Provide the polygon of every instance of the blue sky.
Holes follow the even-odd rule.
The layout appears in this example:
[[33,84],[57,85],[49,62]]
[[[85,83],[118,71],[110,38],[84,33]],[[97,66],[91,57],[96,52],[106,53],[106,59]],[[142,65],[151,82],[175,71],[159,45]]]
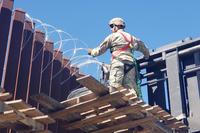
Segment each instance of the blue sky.
[[96,1],[92,0],[50,0],[31,0],[27,1],[23,0],[16,0],[15,3],[15,8],[20,7],[33,17],[40,19],[46,23],[53,25],[69,33],[73,36],[82,40],[86,42],[89,46],[94,47],[111,32],[107,24],[110,19],[118,16],[124,18],[127,24],[127,31],[131,33],[140,38],[147,43],[150,48],[155,48],[168,43],[182,39],[189,36],[198,37],[200,34],[199,26],[200,22],[200,8],[199,10],[200,0],[167,0],[169,1],[153,0],[149,1],[145,0],[125,0],[122,2],[114,0],[100,0]]
[[[125,20],[127,25],[126,30],[144,41],[150,49],[154,49],[161,46],[183,39],[189,36],[195,38],[200,36],[200,32],[199,28],[200,22],[200,7],[199,9],[200,1],[198,0],[168,0],[164,1],[160,0],[124,0],[122,1],[112,0],[48,0],[16,0],[14,8],[21,8],[27,12],[30,16],[41,20],[46,23],[50,24],[62,30],[71,34],[75,38],[77,38],[83,41],[91,48],[96,47],[106,36],[110,34],[110,30],[108,26],[108,22],[111,18],[116,17],[121,17]],[[109,52],[108,52],[97,59],[104,62],[109,63]],[[94,68],[90,67],[91,69],[85,72],[94,74]],[[76,47],[85,47],[85,45],[78,44],[80,45]],[[86,54],[86,50],[84,54],[82,55]]]

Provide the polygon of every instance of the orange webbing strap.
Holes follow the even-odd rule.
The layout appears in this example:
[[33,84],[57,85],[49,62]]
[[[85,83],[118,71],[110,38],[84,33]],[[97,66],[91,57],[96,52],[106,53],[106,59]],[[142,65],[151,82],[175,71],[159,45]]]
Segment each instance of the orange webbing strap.
[[124,46],[125,47],[120,48],[112,53],[112,59],[116,58],[119,54],[120,52],[125,51],[131,48],[130,45],[131,44],[133,43],[133,38],[130,34],[130,41],[122,32],[118,32],[124,37],[124,39],[129,43]]

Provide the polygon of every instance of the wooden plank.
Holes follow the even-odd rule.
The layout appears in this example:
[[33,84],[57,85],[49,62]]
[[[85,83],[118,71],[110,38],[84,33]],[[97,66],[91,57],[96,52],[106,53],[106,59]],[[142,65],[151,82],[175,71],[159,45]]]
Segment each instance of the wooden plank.
[[43,130],[41,131],[34,131],[29,133],[53,133],[51,131],[47,130]]
[[84,86],[93,92],[98,96],[102,96],[109,93],[109,91],[108,87],[105,86],[98,81],[96,79],[89,75],[87,75],[85,76],[77,79],[77,80],[80,84]]
[[29,127],[31,127],[36,130],[43,130],[44,129],[44,125],[39,122],[36,121],[31,118],[27,117],[26,116],[26,115],[20,112],[15,110],[15,112],[16,112],[18,116],[22,117],[24,119],[19,120],[19,121]]
[[18,120],[22,120],[24,118],[22,117],[17,115],[17,113],[13,110],[9,110],[11,111],[6,111],[0,114],[0,123],[9,122],[14,122]]
[[21,113],[26,111],[21,110],[21,112],[17,110],[24,109],[25,107],[25,109],[29,107],[30,109],[30,106],[21,100],[16,100],[12,101],[8,101],[2,104],[5,104],[5,106],[9,106],[13,108],[14,109],[16,110],[11,110],[3,112],[0,116],[0,120],[3,122],[13,122],[11,121],[15,122],[18,121],[29,127],[31,127],[35,129],[42,129],[45,127],[42,124],[28,117],[23,113]]
[[42,116],[38,116],[33,118],[33,120],[35,120],[41,123],[46,124],[50,124],[55,123],[55,120],[48,116],[49,115],[46,115]]
[[21,109],[18,111],[24,114],[28,117],[32,117],[30,118],[44,115],[43,113],[34,107],[32,108]]
[[13,96],[9,93],[0,93],[0,101],[5,101],[11,98]]
[[64,106],[59,102],[43,93],[39,93],[41,94],[38,94],[30,97],[33,99],[43,106],[44,107],[49,110],[54,111],[59,110],[64,108],[66,106]]
[[[97,97],[97,95],[93,93],[88,93],[90,94],[87,94],[77,97],[60,102],[66,107],[72,106],[76,104],[90,100]],[[126,97],[126,101],[129,100],[129,96],[131,100],[132,98],[132,101],[134,101],[138,100],[135,95],[131,94],[130,91],[124,88],[119,88],[118,90],[122,92],[127,98]]]
[[9,122],[5,122],[1,124],[4,126],[1,126],[8,129],[12,129],[14,131],[18,131],[16,132],[21,133],[19,132],[23,130],[24,133],[24,131],[29,132],[33,130],[29,127],[20,122],[14,122],[16,123]]
[[64,128],[68,129],[81,128],[88,125],[92,125],[98,123],[99,123],[108,119],[115,119],[113,118],[128,114],[133,113],[138,113],[136,112],[140,111],[141,108],[140,107],[136,105],[132,105],[132,106],[123,107],[121,108],[109,111],[108,112],[101,115],[95,116],[91,118],[86,119],[79,121],[71,123],[65,125]]
[[[99,130],[104,129],[110,127],[111,127],[118,124],[118,125],[122,123],[128,123],[126,122],[133,120],[128,117],[129,116],[124,115],[122,116],[120,116],[114,119],[108,119],[99,123],[95,125],[88,125],[82,128],[83,131],[86,132],[90,132]],[[132,126],[131,125],[130,129],[134,129],[135,132],[136,128],[137,127]],[[124,128],[122,129],[119,130],[128,129],[129,128],[127,128]],[[116,131],[120,131],[118,130],[116,130]]]
[[79,103],[87,101],[93,99],[97,97],[92,91],[91,93],[82,95],[77,97],[66,100],[61,102],[61,104],[65,106],[66,107],[72,106]]
[[172,129],[164,125],[165,124],[159,121],[156,121],[153,126],[158,127],[154,129],[160,130],[166,133],[172,133],[174,131]]
[[73,106],[68,107],[63,110],[55,112],[56,113],[51,113],[50,116],[54,118],[58,118],[62,119],[66,117],[67,115],[69,116],[71,114],[75,113],[79,113],[87,111],[92,109],[97,108],[101,106],[105,105],[112,101],[117,100],[123,97],[123,94],[119,92],[115,92],[117,93],[114,93],[110,95],[102,96],[104,97],[95,98],[85,102],[77,104]]
[[30,108],[31,106],[26,103],[21,99],[17,100],[9,101],[7,101],[4,103],[6,104],[13,108],[17,110]]
[[108,127],[92,132],[95,133],[109,133],[122,129],[127,129],[131,127],[135,127],[141,124],[143,124],[153,120],[155,118],[151,117],[147,117],[142,119],[131,121],[125,122],[119,123],[121,124],[116,124],[110,127]]
[[184,126],[184,124],[180,121],[176,121],[178,122],[175,122],[171,124],[167,125],[167,127],[169,127],[173,129],[180,129],[178,128]]
[[148,110],[148,111],[152,113],[154,117],[160,120],[163,120],[163,123],[166,127],[167,129],[167,127],[171,129],[179,129],[180,126],[186,126],[181,122],[177,120],[177,119],[173,117],[167,112],[158,106],[157,105],[152,107]]
[[[162,121],[166,124],[164,125],[171,128],[175,128],[178,129],[180,125],[181,126],[184,126],[184,124],[176,119],[177,118],[172,117],[168,112],[167,112],[158,106],[156,106],[151,109],[153,110],[149,110],[154,116],[161,120],[164,120]],[[171,118],[169,118],[170,116],[171,116]]]
[[0,102],[0,114],[2,114],[6,111],[12,110],[12,108],[7,105],[3,102]]

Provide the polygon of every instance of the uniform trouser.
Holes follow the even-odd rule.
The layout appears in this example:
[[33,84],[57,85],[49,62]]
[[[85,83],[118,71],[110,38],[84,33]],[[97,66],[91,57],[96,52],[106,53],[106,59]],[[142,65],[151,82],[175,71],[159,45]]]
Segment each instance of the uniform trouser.
[[133,62],[127,61],[125,61],[113,60],[111,64],[110,74],[109,79],[109,83],[111,87],[117,88],[122,86],[128,89],[131,89],[129,90],[133,92],[132,93],[136,95],[136,91],[137,87],[136,82],[136,71],[134,66],[132,69],[131,69],[126,73],[124,72],[125,66],[126,64],[131,65],[133,65]]

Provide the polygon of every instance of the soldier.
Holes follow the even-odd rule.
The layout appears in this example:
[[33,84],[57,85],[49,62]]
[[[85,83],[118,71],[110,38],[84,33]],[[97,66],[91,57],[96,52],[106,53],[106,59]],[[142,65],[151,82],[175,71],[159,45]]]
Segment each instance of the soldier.
[[97,48],[92,49],[88,49],[88,54],[94,57],[103,54],[109,48],[112,55],[111,62],[110,74],[109,77],[110,92],[114,91],[116,87],[117,88],[122,86],[131,90],[133,94],[137,94],[136,73],[135,63],[135,59],[133,56],[133,52],[137,50],[138,51],[142,52],[145,58],[148,59],[149,57],[149,51],[146,47],[143,42],[130,34],[124,31],[125,25],[125,21],[121,18],[114,18],[110,20],[109,25],[111,29],[112,33],[108,36],[105,39]]

